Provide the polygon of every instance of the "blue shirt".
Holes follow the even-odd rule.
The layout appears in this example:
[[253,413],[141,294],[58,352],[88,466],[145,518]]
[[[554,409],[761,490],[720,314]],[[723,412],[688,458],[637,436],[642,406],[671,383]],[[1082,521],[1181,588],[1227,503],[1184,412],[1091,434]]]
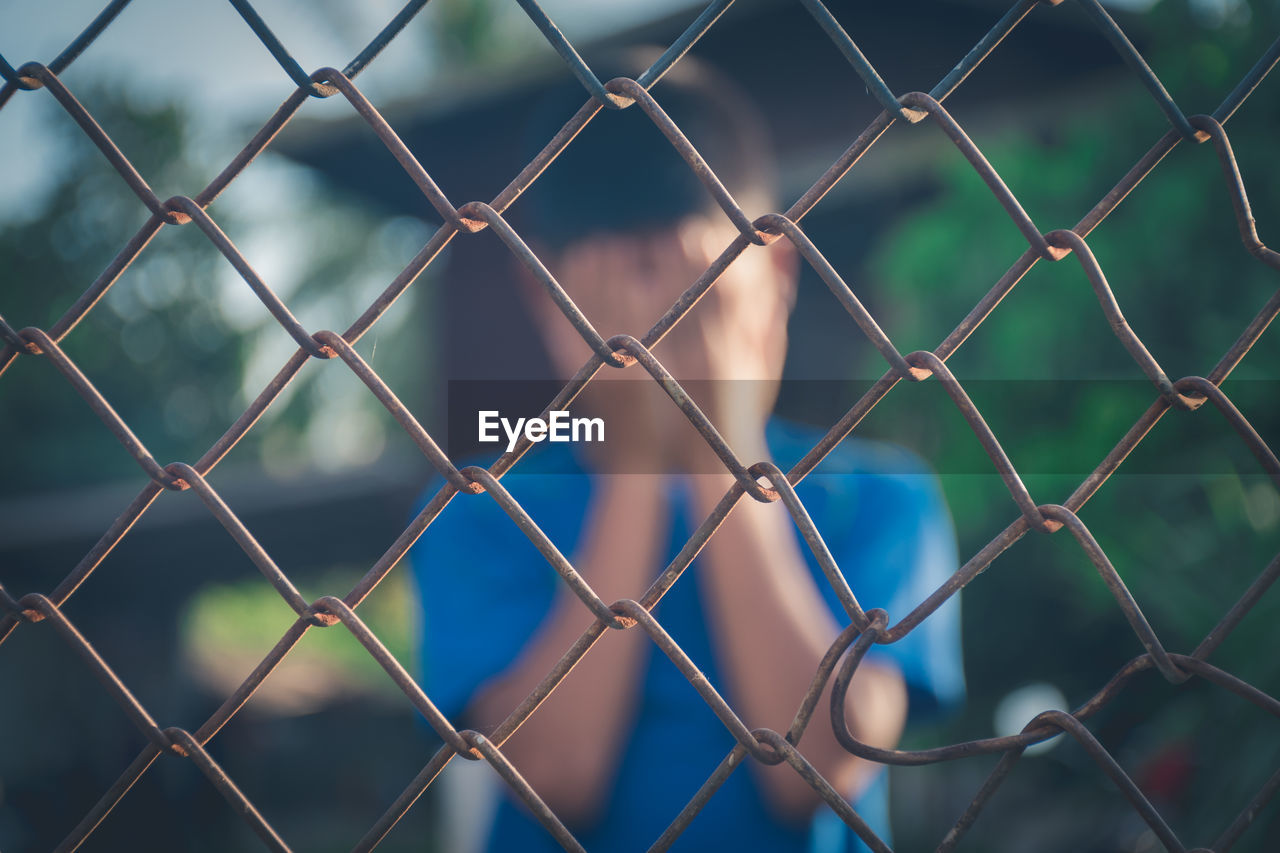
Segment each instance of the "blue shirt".
[[[550,610],[562,580],[492,499],[484,495],[458,495],[412,548],[411,557],[422,609],[420,655],[422,684],[430,697],[455,725],[478,686],[509,667]],[[846,439],[796,489],[863,609],[883,607],[896,622],[957,569],[954,533],[936,478],[915,455],[893,445]],[[588,851],[646,851],[728,753],[736,742],[669,659],[655,649],[648,657],[636,720],[605,808],[591,826],[569,826]],[[671,848],[678,851],[719,849],[843,853],[867,849],[825,805],[808,828],[775,821],[749,767],[739,766]],[[958,601],[954,598],[896,644],[872,647],[868,658],[893,661],[907,683],[911,718],[917,718],[961,701],[964,691],[960,649]],[[506,487],[563,553],[573,556],[590,500],[592,481],[564,445],[542,444],[502,480]],[[733,698],[720,674],[700,597],[697,559],[655,608],[654,615],[732,706]],[[561,848],[512,797],[504,797],[490,835],[489,850],[553,851]],[[785,471],[821,438],[817,431],[773,420],[766,435],[776,463]],[[874,831],[889,842],[887,777],[882,772],[853,806]],[[678,480],[672,480],[669,562],[692,533]],[[842,626],[849,620],[799,533],[796,540],[831,611]]]

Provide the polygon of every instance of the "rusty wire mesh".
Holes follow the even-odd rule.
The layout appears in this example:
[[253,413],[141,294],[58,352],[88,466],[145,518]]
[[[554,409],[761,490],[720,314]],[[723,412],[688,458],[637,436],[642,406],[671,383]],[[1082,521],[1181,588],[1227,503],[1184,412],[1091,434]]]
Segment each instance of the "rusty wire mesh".
[[[788,763],[875,851],[888,849],[796,747],[828,681],[833,681],[830,715],[842,746],[857,756],[889,765],[918,765],[988,754],[1003,756],[937,849],[953,850],[1028,746],[1063,732],[1075,739],[1169,851],[1188,848],[1085,722],[1120,695],[1136,674],[1153,668],[1175,685],[1194,677],[1236,694],[1273,716],[1280,716],[1280,701],[1208,661],[1280,574],[1280,556],[1272,560],[1190,654],[1166,649],[1078,512],[1166,413],[1215,407],[1273,481],[1280,483],[1280,460],[1220,387],[1280,310],[1279,290],[1205,375],[1172,380],[1128,325],[1086,238],[1177,145],[1209,143],[1220,166],[1245,248],[1261,263],[1280,271],[1280,255],[1261,244],[1225,125],[1280,59],[1278,40],[1211,114],[1186,116],[1098,0],[1077,3],[1144,85],[1172,126],[1073,228],[1042,232],[943,103],[1026,16],[1064,14],[1034,0],[1019,0],[932,91],[895,95],[820,0],[802,2],[860,76],[884,110],[786,211],[750,218],[648,91],[715,24],[732,0],[715,0],[639,78],[600,81],[533,0],[519,2],[587,91],[584,105],[495,199],[455,205],[353,81],[426,3],[413,0],[347,66],[305,73],[247,0],[230,0],[298,88],[210,184],[195,194],[162,200],[59,77],[129,2],[115,0],[52,62],[13,66],[0,57],[0,108],[14,97],[54,97],[131,188],[150,216],[104,271],[50,328],[14,328],[0,316],[0,373],[20,357],[43,360],[82,397],[149,477],[147,485],[56,588],[42,592],[0,588],[0,642],[16,631],[52,630],[86,662],[148,742],[58,849],[76,850],[161,755],[189,758],[270,849],[289,850],[286,841],[211,756],[207,746],[311,629],[343,626],[366,649],[445,743],[354,847],[374,849],[454,757],[488,762],[567,850],[582,848],[504,756],[502,745],[598,639],[609,630],[643,631],[692,683],[738,744],[652,848],[667,849],[744,756],[768,764]],[[644,371],[661,384],[736,481],[640,600],[603,601],[501,483],[532,444],[525,437],[489,469],[456,466],[353,346],[453,240],[489,228],[534,275],[595,353],[542,412],[566,408],[602,368]],[[916,751],[877,749],[855,740],[844,723],[843,704],[853,672],[870,647],[903,638],[1027,532],[1054,533],[1065,529],[1094,565],[1144,649],[1076,711],[1042,713],[1018,735],[965,741]],[[352,590],[308,602],[207,480],[209,474],[311,358],[342,362],[390,412],[446,482]],[[451,500],[495,500],[597,619],[523,703],[488,734],[455,728],[359,616],[361,604]],[[299,347],[224,436],[195,461],[161,465],[60,345],[162,228],[192,224],[202,231]],[[306,330],[206,210],[311,98],[344,97],[388,149],[445,222],[405,268],[344,332]],[[61,609],[163,492],[192,490],[296,614],[296,622],[211,717],[192,731],[154,718]],[[603,340],[502,214],[599,112],[642,109],[692,169],[740,232],[718,258],[647,332]],[[793,489],[897,384],[939,381],[987,452],[1017,508],[1017,518],[908,614],[862,610]],[[743,251],[779,240],[791,241],[887,362],[888,369],[791,471],[737,456],[651,351]],[[902,354],[806,235],[803,219],[895,122],[931,122],[958,148],[1025,238],[1028,248],[935,350]],[[1116,337],[1154,388],[1151,406],[1062,504],[1038,504],[946,362],[1037,262],[1079,262]],[[787,732],[748,729],[650,613],[742,498],[784,504],[839,595],[852,623],[831,646]],[[1280,786],[1277,770],[1210,845],[1220,852],[1233,846]]]

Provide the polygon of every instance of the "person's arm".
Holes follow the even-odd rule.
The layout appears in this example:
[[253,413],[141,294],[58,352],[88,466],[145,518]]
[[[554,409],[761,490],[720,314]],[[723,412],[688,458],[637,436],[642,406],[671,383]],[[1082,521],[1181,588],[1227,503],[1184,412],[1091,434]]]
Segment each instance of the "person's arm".
[[[637,365],[618,375],[605,367],[575,404],[603,417],[609,458],[592,459],[603,473],[592,475],[593,490],[573,564],[597,593],[608,604],[622,598],[639,599],[665,565],[669,508],[663,490],[673,418],[669,401],[627,387],[650,382]],[[502,749],[557,816],[581,824],[595,816],[608,795],[631,728],[650,643],[643,630],[607,631]],[[601,235],[572,246],[554,259],[560,283],[605,337],[627,330],[637,332],[664,311],[680,282],[691,274],[679,253],[651,253],[635,238]],[[524,700],[595,618],[567,588],[561,588],[550,613],[510,666],[478,689],[468,705],[468,717],[479,726],[493,728]],[[550,360],[560,375],[571,376],[591,352],[536,283],[525,277],[522,292],[542,332]]]
[[[786,732],[821,661],[840,630],[802,555],[785,508],[744,497],[709,541],[700,562],[712,639],[734,708],[749,728],[766,727]],[[655,351],[677,378],[706,379],[701,406],[744,465],[771,459],[764,437],[786,351],[786,325],[795,279],[795,257],[786,244],[748,251],[731,266],[684,322]],[[907,696],[904,678],[892,664],[865,660],[856,671],[845,706],[849,730],[861,741],[884,748],[896,745],[907,717]],[[799,745],[803,755],[842,794],[853,797],[865,787],[880,767],[851,755],[837,742],[827,714],[828,687]],[[700,523],[727,491],[732,479],[707,446],[685,425],[685,469],[694,473],[693,523]],[[811,815],[820,798],[790,766],[755,767],[768,799],[785,819],[800,821]],[[708,231],[692,227],[684,232],[682,244],[694,267],[709,259],[721,233],[713,225]]]
[[[610,788],[633,718],[648,642],[642,631],[607,631],[561,683],[503,747],[503,752],[560,819],[573,823],[587,822],[596,814]],[[592,499],[574,566],[604,601],[639,597],[660,570],[658,548],[665,539],[660,528],[666,515],[658,476],[639,474],[612,474],[595,477]],[[595,619],[582,602],[565,587],[558,595],[552,612],[511,667],[479,690],[467,714],[480,728],[493,728],[516,708]]]
[[[768,727],[786,733],[822,658],[840,631],[799,551],[789,514],[780,506],[761,504],[744,496],[712,538],[701,556],[714,642],[736,710],[749,728]],[[894,666],[865,659],[856,670],[845,707],[849,729],[858,740],[880,747],[896,746],[906,719],[907,695],[903,677]],[[826,712],[830,696],[830,681],[798,747],[805,757],[842,795],[856,797],[882,767],[849,754],[837,741]],[[758,766],[759,778],[770,801],[785,819],[798,822],[808,818],[820,801],[818,796],[788,764],[771,767]],[[695,513],[703,519],[730,486],[729,476],[702,475],[694,477]],[[767,459],[762,444],[750,460]]]

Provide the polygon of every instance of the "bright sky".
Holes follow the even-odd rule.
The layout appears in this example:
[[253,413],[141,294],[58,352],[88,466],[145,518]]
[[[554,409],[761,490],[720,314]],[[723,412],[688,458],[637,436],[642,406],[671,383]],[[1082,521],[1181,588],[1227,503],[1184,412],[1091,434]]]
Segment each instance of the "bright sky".
[[[181,99],[212,119],[204,129],[216,136],[235,131],[228,143],[245,141],[244,129],[260,125],[294,88],[291,81],[228,2],[185,0],[134,0],[62,77],[74,93],[97,81],[124,85],[134,98]],[[316,0],[255,0],[255,8],[305,70],[346,64],[403,5],[403,0]],[[0,170],[0,222],[16,210],[24,197],[46,185],[41,174],[57,166],[57,129],[69,120],[45,93],[19,93],[0,113],[0,150],[24,150],[24,168]],[[6,3],[0,35],[0,52],[14,67],[28,61],[50,62],[106,5],[106,0],[59,0],[55,15],[50,4]],[[361,89],[376,104],[409,96],[429,85],[430,28],[436,25],[433,4],[429,4],[360,78]],[[582,41],[604,31],[629,26],[692,4],[693,0],[544,0],[543,7],[571,40]],[[317,116],[340,115],[341,106],[312,102],[305,108]],[[526,27],[531,40],[542,39],[530,22],[513,20],[512,27]]]

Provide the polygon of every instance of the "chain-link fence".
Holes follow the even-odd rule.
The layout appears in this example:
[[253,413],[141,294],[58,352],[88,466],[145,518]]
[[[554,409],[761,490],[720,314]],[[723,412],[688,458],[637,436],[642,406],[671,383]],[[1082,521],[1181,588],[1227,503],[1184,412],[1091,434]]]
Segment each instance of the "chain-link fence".
[[[83,660],[148,741],[57,849],[76,850],[162,756],[189,759],[270,849],[289,849],[285,839],[213,757],[208,746],[312,629],[347,630],[445,743],[358,841],[357,851],[376,848],[454,758],[486,761],[566,850],[582,847],[506,757],[502,746],[607,631],[642,632],[682,672],[737,743],[651,849],[667,849],[744,760],[789,766],[874,850],[889,849],[807,757],[800,739],[815,714],[829,714],[842,747],[865,760],[890,765],[921,765],[999,755],[998,763],[937,847],[955,849],[1029,746],[1064,732],[1073,738],[1169,851],[1187,850],[1164,816],[1088,726],[1091,716],[1123,700],[1137,674],[1153,669],[1174,685],[1195,679],[1236,694],[1272,716],[1280,716],[1278,699],[1209,662],[1214,652],[1259,602],[1280,572],[1280,557],[1270,561],[1196,647],[1180,652],[1164,645],[1099,542],[1077,514],[1169,411],[1181,418],[1209,403],[1254,455],[1262,471],[1280,485],[1280,460],[1221,387],[1280,310],[1280,291],[1273,295],[1205,374],[1173,379],[1125,320],[1120,302],[1088,242],[1089,235],[1176,147],[1207,144],[1220,168],[1245,248],[1261,263],[1280,270],[1280,256],[1262,244],[1225,126],[1280,60],[1278,40],[1209,114],[1187,116],[1098,0],[1079,0],[1071,10],[1029,0],[1017,2],[931,91],[896,95],[821,0],[802,0],[793,13],[812,15],[884,110],[787,210],[753,217],[743,210],[649,90],[715,25],[732,0],[716,0],[636,79],[601,80],[533,0],[518,3],[584,86],[584,105],[492,200],[455,204],[432,179],[430,157],[413,153],[354,81],[427,3],[412,1],[349,64],[308,74],[247,0],[230,1],[298,88],[210,184],[193,195],[162,199],[60,76],[107,29],[129,0],[114,0],[64,51],[47,64],[0,61],[0,107],[16,97],[53,97],[98,149],[151,215],[110,264],[47,330],[0,318],[0,372],[20,358],[47,361],[46,382],[68,382],[147,475],[150,481],[55,588],[42,591],[0,587],[0,641],[19,631],[51,631]],[[735,481],[639,600],[603,601],[501,481],[533,446],[527,434],[489,468],[458,467],[354,346],[452,242],[491,229],[595,353],[542,411],[566,410],[602,370],[648,374],[684,414]],[[870,649],[906,637],[1027,533],[1058,534],[1064,529],[1088,558],[1145,650],[1073,712],[1045,711],[1017,735],[975,739],[919,750],[881,749],[859,741],[849,730],[844,706],[852,677]],[[310,359],[342,363],[393,416],[446,482],[353,588],[309,602],[209,481],[209,474],[251,429]],[[596,619],[525,699],[491,732],[458,729],[362,619],[359,606],[397,567],[413,544],[452,500],[495,501]],[[69,357],[62,344],[162,229],[193,225],[222,254],[298,348],[246,410],[198,460],[161,465],[100,391],[93,365]],[[337,96],[367,123],[444,222],[409,263],[343,332],[307,330],[206,210],[312,99]],[[164,492],[192,490],[297,616],[292,626],[210,718],[190,730],[156,718],[63,609]],[[899,384],[931,380],[941,383],[1008,489],[1017,517],[938,588],[904,614],[863,609],[796,493],[797,485]],[[503,214],[588,124],[615,110],[641,110],[664,135],[737,229],[738,235],[648,331],[604,339]],[[739,456],[652,351],[741,255],[785,239],[823,280],[888,368],[790,471]],[[933,125],[959,150],[1028,243],[1026,249],[935,350],[903,353],[803,230],[804,219],[895,123]],[[1028,16],[1082,14],[1110,42],[1171,126],[1073,228],[1043,231],[943,104]],[[1039,503],[947,362],[1037,263],[1064,261],[1079,263],[1112,330],[1152,389],[1150,407],[1062,503]],[[783,503],[840,599],[850,624],[830,647],[787,731],[749,728],[651,613],[742,499]],[[1213,839],[1195,841],[1222,852],[1244,835],[1280,786],[1277,770]],[[19,689],[6,692],[5,702],[23,702]],[[31,282],[6,281],[6,291],[32,286]],[[5,409],[18,413],[25,403],[9,398]],[[830,684],[830,709],[818,704]],[[5,731],[0,743],[26,736]]]

